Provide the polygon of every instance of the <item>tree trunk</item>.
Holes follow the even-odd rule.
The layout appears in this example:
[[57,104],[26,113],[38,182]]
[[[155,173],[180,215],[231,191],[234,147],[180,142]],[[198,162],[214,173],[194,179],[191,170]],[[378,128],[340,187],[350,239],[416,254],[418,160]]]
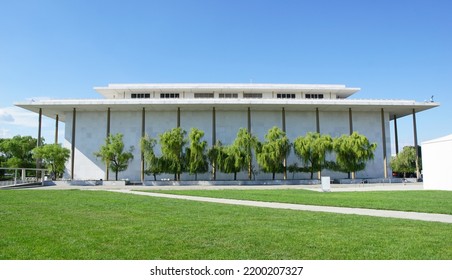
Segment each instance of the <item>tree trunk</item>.
[[275,180],[275,172],[273,172],[272,175],[272,180]]
[[120,172],[116,171],[115,172],[115,180],[118,181],[118,173]]
[[237,176],[237,172],[234,172],[234,181],[236,181]]
[[156,174],[153,174],[154,180],[155,182],[156,180]]

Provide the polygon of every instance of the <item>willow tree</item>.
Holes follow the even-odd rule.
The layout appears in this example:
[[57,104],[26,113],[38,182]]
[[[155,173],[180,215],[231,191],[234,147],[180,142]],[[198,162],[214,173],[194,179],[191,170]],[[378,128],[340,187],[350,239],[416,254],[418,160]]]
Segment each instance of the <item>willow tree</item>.
[[272,173],[272,179],[275,180],[275,174],[280,172],[284,172],[284,179],[286,179],[286,171],[285,160],[290,152],[290,142],[284,131],[279,128],[275,126],[276,127],[271,128],[265,136],[265,142],[261,146],[259,151],[257,154],[257,161],[260,166],[264,172],[268,173]]
[[202,173],[206,173],[208,170],[207,147],[207,142],[202,139],[204,135],[203,131],[196,128],[192,128],[189,134],[189,146],[186,150],[187,168],[190,174],[195,174],[195,180],[197,180],[197,174]]
[[216,180],[216,175],[217,171],[219,168],[219,164],[221,161],[222,155],[222,151],[223,147],[221,142],[217,141],[216,143],[207,150],[207,157],[209,161],[211,168],[212,180]]
[[178,127],[177,127],[163,133],[159,135],[159,143],[161,147],[162,157],[161,155],[162,167],[162,172],[166,173],[170,173],[174,174],[174,180],[180,180],[180,175],[184,168],[184,155],[183,153],[187,140],[185,139],[186,131]]
[[327,154],[331,152],[333,148],[333,141],[330,135],[323,135],[316,133],[309,132],[305,136],[301,136],[295,139],[294,144],[294,150],[295,154],[299,157],[303,164],[305,169],[310,172],[310,178],[313,179],[313,174],[316,172],[320,172],[327,167],[328,164],[326,160]]
[[[416,159],[417,157],[416,152],[416,148],[413,146],[405,146],[401,152],[397,155],[391,159],[390,165],[393,171],[399,173],[403,173],[403,177],[406,178],[406,174],[409,173],[416,173]],[[419,159],[419,168],[421,171],[422,167],[421,162]]]
[[105,144],[101,146],[99,151],[93,154],[102,160],[115,174],[115,180],[118,180],[118,173],[127,169],[130,161],[133,159],[133,153],[134,147],[132,146],[129,147],[128,151],[124,151],[123,134],[119,133],[114,135],[109,135],[105,140]]
[[154,149],[157,142],[157,140],[148,136],[149,135],[145,135],[145,136],[141,138],[140,143],[141,150],[143,154],[145,164],[145,168],[144,172],[148,175],[152,175],[154,179],[155,182],[156,180],[156,176],[162,172],[162,162],[158,156],[156,156]]
[[218,152],[218,168],[221,172],[229,174],[234,173],[234,180],[238,179],[237,178],[237,173],[244,169],[247,165],[243,163],[246,157],[245,153],[235,145],[231,145],[227,146],[220,146]]
[[252,163],[253,157],[253,150],[256,152],[259,148],[259,142],[257,138],[250,133],[245,128],[241,128],[238,132],[233,144],[232,143],[233,148],[232,151],[236,153],[237,156],[240,155],[243,157],[241,161],[236,164],[240,164],[241,170],[248,170],[248,179],[251,180],[253,171]]
[[343,172],[351,172],[353,180],[355,177],[355,173],[358,171],[364,170],[368,161],[374,158],[374,151],[376,150],[377,144],[375,143],[370,143],[367,137],[356,132],[354,132],[350,135],[343,135],[340,137],[334,139],[333,145],[333,149],[336,155],[336,165],[335,170]]

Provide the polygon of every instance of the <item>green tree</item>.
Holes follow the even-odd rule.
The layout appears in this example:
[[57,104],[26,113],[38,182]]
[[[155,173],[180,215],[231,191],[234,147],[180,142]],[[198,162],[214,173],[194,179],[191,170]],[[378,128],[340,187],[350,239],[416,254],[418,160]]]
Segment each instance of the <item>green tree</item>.
[[140,146],[144,156],[144,159],[146,167],[144,172],[148,175],[153,175],[154,181],[156,181],[156,176],[162,172],[162,162],[160,158],[155,154],[154,149],[157,142],[157,140],[148,136],[148,135],[143,136],[140,141]]
[[174,180],[180,180],[180,175],[184,169],[184,156],[183,151],[186,144],[188,140],[185,139],[186,131],[178,127],[179,128],[174,128],[159,135],[159,142],[161,147],[162,157],[161,156],[162,164],[162,172],[174,174]]
[[128,151],[124,151],[123,134],[119,133],[114,135],[109,135],[105,140],[105,144],[101,146],[99,151],[93,154],[102,160],[115,174],[115,180],[118,180],[118,173],[127,169],[130,161],[133,159],[133,153],[134,147],[130,146]]
[[233,145],[227,146],[221,146],[218,153],[218,166],[220,171],[229,174],[234,173],[234,180],[238,179],[237,178],[237,173],[243,170],[244,166],[243,162],[247,156],[237,146]]
[[259,148],[260,143],[257,138],[249,133],[246,128],[242,128],[238,130],[237,136],[232,145],[233,147],[230,152],[236,153],[235,158],[244,157],[236,164],[240,164],[241,170],[248,170],[248,179],[250,180],[252,179],[253,169],[252,163],[253,159],[253,150],[256,152]]
[[[3,156],[3,167],[20,168],[29,168],[36,167],[36,162],[33,158],[32,150],[37,146],[37,139],[30,136],[23,136],[17,135],[10,139],[3,139],[0,143],[0,152]],[[42,144],[45,141],[42,139]]]
[[192,128],[189,134],[189,146],[186,150],[187,165],[189,173],[195,175],[195,180],[197,180],[197,174],[204,173],[208,171],[208,162],[206,148],[207,150],[207,141],[202,141],[203,135],[204,137],[204,132],[196,128]]
[[326,158],[327,154],[332,151],[333,145],[333,141],[330,135],[323,135],[316,133],[309,132],[305,136],[301,136],[297,138],[294,142],[294,150],[295,154],[299,157],[303,164],[305,169],[310,173],[310,178],[313,179],[313,174],[316,172],[320,172],[327,167],[328,163],[327,164]]
[[289,154],[290,150],[290,142],[286,135],[282,130],[275,126],[276,127],[271,128],[265,136],[265,142],[261,146],[257,155],[257,161],[263,171],[268,173],[272,173],[272,179],[275,180],[275,174],[282,171],[285,174],[284,177],[286,180],[286,171],[285,160]]
[[[416,151],[414,146],[405,146],[401,152],[396,156],[391,159],[390,165],[393,171],[399,173],[403,173],[403,177],[406,178],[406,174],[409,173],[416,173]],[[419,170],[422,170],[422,166],[420,158],[419,161]]]
[[368,139],[363,135],[354,132],[350,135],[343,135],[333,140],[333,149],[336,155],[336,162],[333,169],[338,171],[345,172],[352,172],[352,179],[356,178],[355,177],[355,173],[365,169],[367,161],[368,161],[374,158],[374,151],[376,150],[377,144],[375,143],[370,143]]
[[219,163],[220,161],[221,163],[222,144],[219,140],[216,143],[207,150],[207,157],[209,161],[211,167],[212,173],[212,179],[216,181],[216,175]]
[[41,146],[37,147],[32,150],[33,156],[34,159],[38,159],[42,160],[42,162],[50,172],[53,180],[56,180],[62,176],[64,172],[65,168],[65,164],[70,157],[70,150],[61,146],[60,144],[48,144]]

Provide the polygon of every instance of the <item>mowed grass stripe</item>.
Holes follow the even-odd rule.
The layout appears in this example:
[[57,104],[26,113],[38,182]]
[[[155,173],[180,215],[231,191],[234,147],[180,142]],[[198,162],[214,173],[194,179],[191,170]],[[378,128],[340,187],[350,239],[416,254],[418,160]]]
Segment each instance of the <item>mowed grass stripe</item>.
[[0,259],[452,259],[452,225],[447,224],[406,220],[296,211],[225,205],[103,192],[71,191],[4,191],[0,192]]
[[445,214],[452,214],[452,192],[448,191],[383,191],[361,192],[329,192],[327,193],[296,189],[279,189],[277,190],[199,190],[151,191],[163,193],[196,196],[237,199],[259,201],[290,203],[299,204],[332,206],[362,208],[404,211]]

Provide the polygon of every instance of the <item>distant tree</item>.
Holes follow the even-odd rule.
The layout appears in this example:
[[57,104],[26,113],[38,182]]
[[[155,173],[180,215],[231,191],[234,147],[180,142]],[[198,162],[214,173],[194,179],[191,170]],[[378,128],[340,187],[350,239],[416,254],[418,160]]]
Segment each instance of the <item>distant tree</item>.
[[162,157],[161,156],[162,164],[162,172],[166,173],[170,173],[174,174],[174,180],[180,180],[180,175],[184,169],[184,160],[185,156],[183,153],[187,140],[185,139],[186,131],[178,127],[179,128],[174,128],[159,135],[159,142],[161,147]]
[[352,172],[352,179],[356,178],[355,177],[355,173],[358,171],[364,170],[368,161],[374,158],[374,151],[376,150],[377,144],[375,143],[370,143],[368,139],[363,135],[354,132],[350,135],[343,135],[340,137],[334,139],[333,144],[333,149],[336,155],[336,162],[334,166],[334,170],[349,173],[347,172]]
[[134,147],[130,146],[128,151],[124,151],[123,134],[119,133],[114,135],[109,135],[105,140],[105,144],[101,146],[99,151],[93,154],[102,160],[115,174],[115,180],[118,180],[118,173],[127,169],[130,161],[133,159],[133,153]]
[[162,163],[161,159],[157,156],[156,155],[154,151],[154,148],[157,142],[157,140],[148,136],[149,135],[145,135],[145,136],[141,138],[140,143],[141,151],[143,152],[145,164],[145,174],[149,175],[153,175],[154,181],[156,181],[156,176],[160,174],[162,171]]
[[65,169],[65,164],[70,157],[70,150],[61,146],[60,144],[48,144],[41,146],[37,147],[32,150],[34,160],[39,158],[49,171],[51,175],[53,180],[57,180],[57,179],[62,177]]
[[303,164],[305,169],[303,170],[308,170],[310,174],[310,178],[313,179],[313,174],[316,172],[320,172],[325,169],[328,164],[326,160],[326,156],[332,150],[333,146],[333,141],[330,135],[323,135],[316,133],[309,132],[305,136],[301,136],[295,139],[294,144],[294,150],[295,154],[299,157]]
[[[36,162],[33,158],[32,150],[37,146],[37,139],[30,136],[23,136],[17,135],[10,139],[3,139],[0,143],[0,153],[3,157],[3,163],[2,167],[21,168],[29,168],[36,167]],[[44,143],[44,139],[42,138],[41,142]]]
[[207,145],[207,142],[202,140],[204,133],[203,131],[196,128],[192,128],[189,134],[189,146],[186,150],[187,168],[190,174],[195,174],[195,180],[197,180],[197,174],[202,173],[206,173],[208,170]]
[[239,155],[244,158],[236,164],[240,164],[241,170],[248,170],[248,179],[250,180],[252,179],[253,169],[252,160],[253,162],[253,150],[255,151],[259,149],[260,144],[257,138],[249,133],[246,128],[242,128],[238,130],[237,136],[232,145],[233,147],[231,151],[236,153],[237,159]]
[[[415,173],[416,171],[416,151],[414,146],[405,146],[401,152],[396,156],[391,159],[390,165],[393,171],[399,173],[403,173],[403,177],[406,178],[407,173]],[[419,170],[422,170],[422,164],[420,158],[419,161]]]
[[281,172],[286,173],[286,166],[284,166],[285,159],[289,155],[290,149],[290,142],[286,135],[282,130],[275,126],[276,127],[271,128],[265,136],[265,142],[261,146],[257,155],[257,161],[263,171],[268,173],[272,173],[272,179],[275,180],[275,174]]

